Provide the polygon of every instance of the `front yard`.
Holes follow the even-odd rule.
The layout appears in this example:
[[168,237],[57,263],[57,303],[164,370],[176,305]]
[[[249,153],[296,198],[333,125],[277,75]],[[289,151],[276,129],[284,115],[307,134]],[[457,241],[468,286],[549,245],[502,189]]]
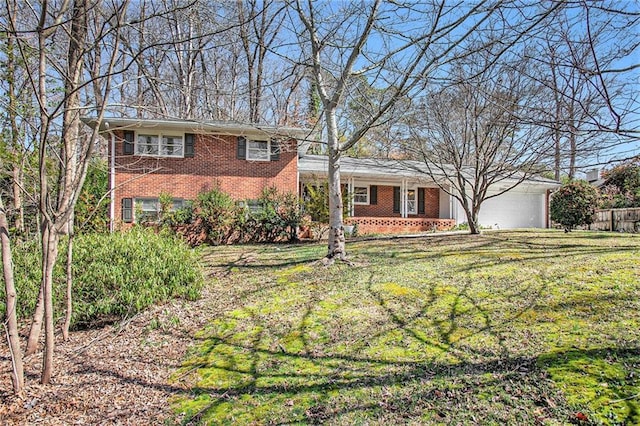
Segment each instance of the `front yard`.
[[640,424],[640,236],[577,232],[569,234],[550,232],[493,232],[480,236],[464,235],[349,243],[348,249],[356,267],[339,264],[326,268],[314,262],[325,253],[323,244],[282,246],[268,245],[207,248],[204,258],[211,282],[210,321],[181,368],[171,377],[172,386],[188,389],[171,400],[178,421],[191,424],[287,424],[291,423],[366,424]]

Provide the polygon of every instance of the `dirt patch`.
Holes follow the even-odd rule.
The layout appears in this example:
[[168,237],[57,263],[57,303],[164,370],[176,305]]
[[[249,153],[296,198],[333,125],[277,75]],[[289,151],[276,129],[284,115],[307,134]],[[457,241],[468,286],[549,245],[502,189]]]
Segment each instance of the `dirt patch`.
[[37,353],[25,360],[26,391],[23,396],[17,397],[11,393],[10,365],[7,346],[4,340],[0,346],[0,425],[40,424],[45,425],[78,424],[124,425],[161,424],[172,416],[168,401],[174,394],[185,391],[184,384],[170,384],[170,376],[178,368],[193,340],[192,334],[203,327],[211,306],[208,290],[204,289],[203,299],[195,302],[176,301],[146,311],[120,324],[92,330],[72,332],[67,343],[58,335],[55,357],[55,372],[50,386],[39,385],[42,354]]

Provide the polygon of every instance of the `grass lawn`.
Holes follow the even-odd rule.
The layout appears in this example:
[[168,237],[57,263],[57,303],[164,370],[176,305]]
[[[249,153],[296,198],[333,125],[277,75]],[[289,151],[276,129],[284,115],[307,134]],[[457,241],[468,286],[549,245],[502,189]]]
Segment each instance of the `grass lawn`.
[[190,424],[288,424],[293,423],[370,424],[640,424],[640,235],[545,232],[492,232],[479,236],[463,235],[348,243],[352,267],[340,263],[327,268],[313,262],[325,255],[325,244],[235,246],[207,248],[204,259],[215,294],[215,316],[197,336],[199,341],[173,380],[191,389],[173,401],[178,419]]

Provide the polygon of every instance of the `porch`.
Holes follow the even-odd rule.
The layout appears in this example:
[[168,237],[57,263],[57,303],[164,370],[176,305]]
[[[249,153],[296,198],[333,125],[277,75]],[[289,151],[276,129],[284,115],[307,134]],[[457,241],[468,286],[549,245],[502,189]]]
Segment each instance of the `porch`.
[[[344,195],[344,225],[357,225],[358,234],[393,234],[449,230],[458,223],[452,214],[452,198],[433,181],[426,176],[406,167],[403,163],[386,160],[357,159],[343,156],[341,166],[342,191]],[[307,156],[299,159],[300,193],[304,198],[306,184],[315,187],[326,184],[327,167],[326,156]]]

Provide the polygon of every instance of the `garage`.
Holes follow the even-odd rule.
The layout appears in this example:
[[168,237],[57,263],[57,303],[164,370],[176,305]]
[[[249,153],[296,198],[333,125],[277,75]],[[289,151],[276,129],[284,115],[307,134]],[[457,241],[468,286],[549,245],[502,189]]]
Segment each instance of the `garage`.
[[[556,188],[559,184],[550,182],[539,182],[534,183],[524,183],[507,192],[485,200],[480,208],[479,223],[481,227],[495,229],[534,228],[547,228],[547,191]],[[468,221],[463,208],[459,203],[455,202],[453,216],[458,223],[464,223]],[[496,194],[497,191],[489,191],[489,195]]]

